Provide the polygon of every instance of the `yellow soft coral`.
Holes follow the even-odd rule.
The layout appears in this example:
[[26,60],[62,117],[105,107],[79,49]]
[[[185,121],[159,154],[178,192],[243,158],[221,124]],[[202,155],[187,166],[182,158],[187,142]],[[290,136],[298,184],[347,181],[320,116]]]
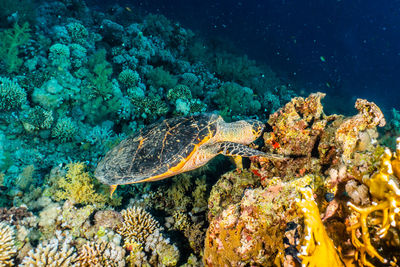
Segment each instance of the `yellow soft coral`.
[[76,204],[95,204],[99,206],[103,206],[106,201],[106,197],[96,192],[94,188],[93,181],[88,172],[84,171],[85,167],[84,163],[71,163],[67,165],[68,171],[65,177],[61,177],[57,182],[59,190],[55,192],[55,198],[59,200],[67,199]]
[[[373,266],[366,258],[367,254],[372,258],[377,257],[383,264],[389,261],[381,256],[371,243],[369,225],[375,225],[378,229],[375,235],[380,239],[385,237],[391,227],[395,227],[400,221],[399,212],[400,214],[400,189],[398,185],[398,180],[400,173],[400,140],[398,137],[396,152],[393,156],[389,149],[386,149],[381,158],[381,162],[380,169],[369,178],[363,179],[363,183],[368,186],[371,195],[377,203],[373,203],[373,205],[365,207],[360,207],[348,202],[348,206],[357,213],[357,217],[352,222],[348,229],[351,233],[352,241],[357,250],[355,257],[359,261],[360,265]],[[361,232],[361,241],[357,235],[359,228]]]
[[338,252],[329,236],[328,235],[322,222],[317,204],[314,200],[312,188],[307,187],[300,190],[304,199],[297,201],[298,207],[304,215],[304,221],[305,233],[300,252],[298,256],[302,261],[302,266],[344,266],[342,261],[339,256]]

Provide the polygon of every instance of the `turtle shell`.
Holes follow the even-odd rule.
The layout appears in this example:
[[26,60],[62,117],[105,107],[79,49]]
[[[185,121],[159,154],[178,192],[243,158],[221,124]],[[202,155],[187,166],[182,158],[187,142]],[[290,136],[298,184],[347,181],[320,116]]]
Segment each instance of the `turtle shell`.
[[144,128],[125,139],[107,153],[98,165],[95,171],[95,176],[103,183],[110,185],[115,185],[126,184],[163,179],[173,175],[167,175],[173,170],[179,170],[181,166],[193,153],[200,145],[206,143],[210,138],[214,136],[217,130],[217,122],[223,119],[219,116],[214,114],[201,114],[188,117],[171,118]]

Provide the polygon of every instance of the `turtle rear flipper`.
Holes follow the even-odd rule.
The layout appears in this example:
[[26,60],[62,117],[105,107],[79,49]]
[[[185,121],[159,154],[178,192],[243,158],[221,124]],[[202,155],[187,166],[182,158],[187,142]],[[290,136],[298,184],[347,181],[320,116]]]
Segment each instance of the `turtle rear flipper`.
[[267,153],[251,148],[242,144],[230,142],[218,142],[220,143],[215,144],[219,146],[217,152],[218,154],[222,154],[228,156],[236,157],[237,156],[246,157],[250,157],[255,156],[262,157],[270,159],[276,159],[283,160],[281,159],[286,159],[288,158],[277,154]]

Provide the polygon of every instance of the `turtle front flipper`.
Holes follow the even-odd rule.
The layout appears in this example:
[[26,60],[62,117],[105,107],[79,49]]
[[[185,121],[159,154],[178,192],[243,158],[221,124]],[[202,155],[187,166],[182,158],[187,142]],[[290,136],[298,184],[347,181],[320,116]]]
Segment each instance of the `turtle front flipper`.
[[217,151],[218,154],[222,154],[228,156],[237,157],[235,156],[248,157],[257,156],[266,158],[271,159],[280,159],[278,160],[286,159],[286,157],[277,154],[267,153],[251,148],[242,144],[230,142],[220,142],[215,145],[218,145],[219,147]]

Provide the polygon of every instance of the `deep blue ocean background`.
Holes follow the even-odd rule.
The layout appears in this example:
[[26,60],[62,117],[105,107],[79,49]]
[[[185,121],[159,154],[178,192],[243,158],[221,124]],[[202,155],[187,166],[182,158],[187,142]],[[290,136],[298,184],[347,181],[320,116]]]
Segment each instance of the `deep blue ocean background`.
[[390,108],[399,109],[400,46],[400,1],[382,1],[366,0],[344,1],[338,0],[314,1],[274,0],[265,1],[249,0],[245,1],[177,0],[150,0],[146,1],[89,1],[88,4],[93,4],[101,8],[109,7],[117,3],[125,7],[141,9],[148,12],[163,14],[170,19],[178,21],[184,26],[198,32],[204,37],[211,39],[223,39],[230,42],[241,52],[258,61],[269,65],[289,82],[294,83],[299,93],[320,91],[327,92],[326,108],[329,112],[354,113],[353,106],[355,98],[365,98],[378,104],[388,116]]

